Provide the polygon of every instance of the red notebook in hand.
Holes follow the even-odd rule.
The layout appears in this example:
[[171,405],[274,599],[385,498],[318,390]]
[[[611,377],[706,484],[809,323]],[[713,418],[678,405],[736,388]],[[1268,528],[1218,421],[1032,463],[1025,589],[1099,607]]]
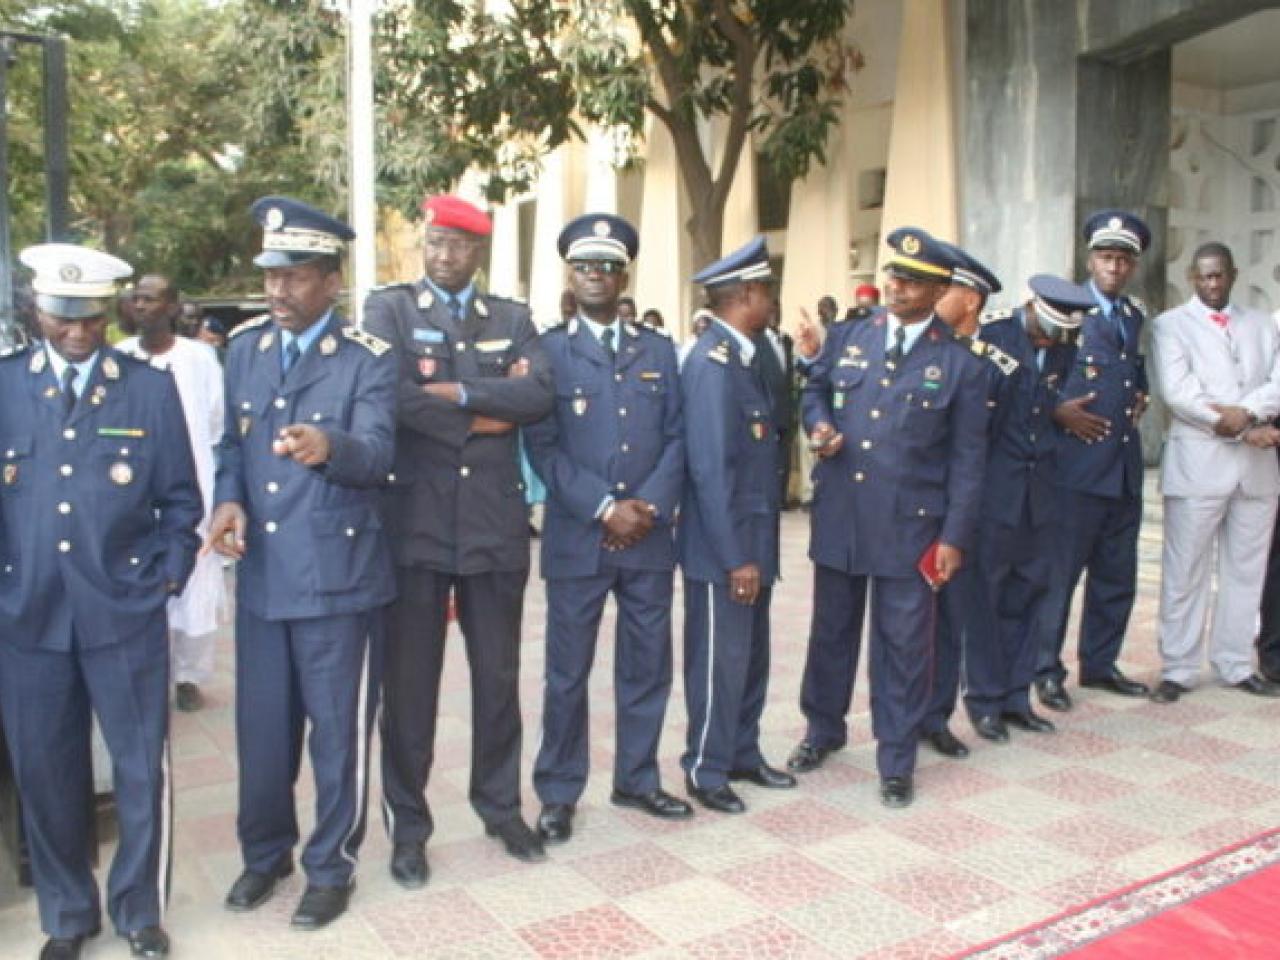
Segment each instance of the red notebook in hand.
[[941,589],[944,584],[937,565],[940,542],[935,540],[924,552],[918,561],[917,568],[924,580],[935,592]]

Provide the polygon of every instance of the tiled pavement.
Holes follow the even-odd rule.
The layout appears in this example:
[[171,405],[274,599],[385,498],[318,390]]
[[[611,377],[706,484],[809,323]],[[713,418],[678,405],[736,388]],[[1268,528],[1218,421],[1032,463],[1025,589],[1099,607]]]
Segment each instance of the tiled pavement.
[[[794,791],[743,790],[750,812],[735,818],[701,812],[685,824],[664,824],[608,804],[612,727],[610,643],[602,643],[592,683],[593,775],[570,841],[537,867],[517,864],[486,837],[466,801],[469,749],[467,674],[458,643],[451,644],[435,773],[429,791],[438,829],[428,850],[433,874],[427,889],[407,894],[387,875],[388,844],[376,819],[365,844],[352,910],[330,929],[315,933],[292,932],[287,921],[303,883],[297,874],[255,915],[229,915],[220,903],[239,866],[234,830],[236,792],[230,643],[224,636],[207,710],[173,718],[177,817],[173,895],[166,922],[180,958],[301,958],[319,960],[371,957],[493,958],[508,957],[866,957],[917,960],[949,954],[1280,824],[1280,707],[1211,684],[1172,708],[1075,689],[1077,706],[1051,738],[1017,734],[1011,746],[981,744],[961,719],[953,728],[974,747],[971,759],[955,763],[922,751],[917,803],[905,812],[888,811],[877,800],[865,683],[858,684],[850,746]],[[764,725],[766,754],[780,764],[803,731],[797,700],[809,611],[808,517],[795,511],[784,516],[784,581],[774,595],[774,673]],[[1144,680],[1156,679],[1155,604],[1158,585],[1158,500],[1151,495],[1142,543],[1141,593],[1124,656],[1125,669]],[[543,590],[535,578],[528,593],[522,688],[528,771],[537,734],[543,643]],[[0,884],[0,957],[34,957],[41,941],[32,895]],[[681,686],[678,678],[661,751],[666,786],[680,788],[678,764],[685,724]],[[124,943],[108,935],[92,942],[88,957],[126,957]],[[538,810],[526,778],[526,816]],[[310,803],[309,775],[305,771],[298,794]]]

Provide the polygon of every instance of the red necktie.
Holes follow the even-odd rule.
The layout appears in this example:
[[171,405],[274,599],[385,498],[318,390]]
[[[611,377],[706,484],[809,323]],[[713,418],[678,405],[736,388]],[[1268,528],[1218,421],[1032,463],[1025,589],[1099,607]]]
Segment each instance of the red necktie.
[[1211,312],[1208,317],[1224,331],[1228,330],[1229,318],[1226,313],[1218,312]]

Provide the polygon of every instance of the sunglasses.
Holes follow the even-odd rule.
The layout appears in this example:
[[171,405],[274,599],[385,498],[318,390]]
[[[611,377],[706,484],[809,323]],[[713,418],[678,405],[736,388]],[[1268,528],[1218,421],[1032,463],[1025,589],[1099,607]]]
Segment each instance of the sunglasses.
[[604,275],[615,275],[624,272],[626,264],[616,261],[574,261],[570,264],[574,272],[579,275],[586,275],[594,272],[598,272]]

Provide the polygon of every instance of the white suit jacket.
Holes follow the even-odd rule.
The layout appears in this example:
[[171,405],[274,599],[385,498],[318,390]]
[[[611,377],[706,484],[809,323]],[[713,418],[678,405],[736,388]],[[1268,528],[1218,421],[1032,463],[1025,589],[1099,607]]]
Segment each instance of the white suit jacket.
[[1260,420],[1270,420],[1280,413],[1280,337],[1275,324],[1266,314],[1232,305],[1225,309],[1230,321],[1225,332],[1210,317],[1210,310],[1195,296],[1191,300],[1156,317],[1153,330],[1154,358],[1159,390],[1173,415],[1163,458],[1160,492],[1173,497],[1246,495],[1256,497],[1280,495],[1280,468],[1275,450],[1254,448],[1237,439],[1217,437],[1212,429],[1219,416],[1209,407],[1209,403],[1243,406]]

